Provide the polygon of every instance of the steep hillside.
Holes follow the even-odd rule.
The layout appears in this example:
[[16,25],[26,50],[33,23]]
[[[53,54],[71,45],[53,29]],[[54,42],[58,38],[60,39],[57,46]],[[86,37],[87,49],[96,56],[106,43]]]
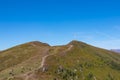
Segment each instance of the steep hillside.
[[107,50],[95,47],[82,42],[77,41],[73,41],[69,43],[69,44],[61,46],[54,46],[52,47],[46,44],[45,45],[38,42],[37,43],[35,42],[24,44],[10,49],[3,52],[2,53],[0,56],[0,60],[2,60],[0,67],[1,70],[0,75],[1,80],[45,80],[120,80],[120,54],[115,53]]

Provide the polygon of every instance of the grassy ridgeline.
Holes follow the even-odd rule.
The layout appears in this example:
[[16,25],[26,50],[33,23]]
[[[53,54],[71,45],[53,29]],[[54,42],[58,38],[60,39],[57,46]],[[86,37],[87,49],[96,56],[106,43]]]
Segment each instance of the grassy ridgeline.
[[[13,80],[25,80],[26,77],[28,77],[28,80],[72,80],[119,80],[120,78],[120,54],[115,53],[104,49],[97,48],[95,47],[82,42],[77,41],[73,41],[68,44],[63,46],[54,46],[52,47],[46,44],[43,44],[38,42],[34,42],[21,45],[7,50],[2,52],[0,55],[1,62],[0,69],[1,70],[0,74],[0,78],[8,79],[11,77],[14,77],[10,79]],[[48,55],[45,59],[44,66],[41,68],[39,67],[41,64],[42,59],[44,55]],[[24,74],[25,74],[28,72],[29,74],[30,70],[32,74],[31,75],[23,76],[18,76]],[[11,75],[10,73],[11,69],[14,74],[15,75]]]

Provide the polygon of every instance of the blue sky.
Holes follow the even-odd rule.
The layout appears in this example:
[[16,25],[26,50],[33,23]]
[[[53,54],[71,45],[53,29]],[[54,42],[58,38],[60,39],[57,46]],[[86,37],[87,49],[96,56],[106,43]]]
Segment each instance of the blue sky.
[[0,0],[0,50],[3,50],[19,44],[31,41],[40,41],[48,43],[52,45],[59,45],[66,44],[72,40],[77,40],[85,42],[102,48],[111,49],[115,48],[120,49],[120,4],[119,6],[120,2],[119,0]]

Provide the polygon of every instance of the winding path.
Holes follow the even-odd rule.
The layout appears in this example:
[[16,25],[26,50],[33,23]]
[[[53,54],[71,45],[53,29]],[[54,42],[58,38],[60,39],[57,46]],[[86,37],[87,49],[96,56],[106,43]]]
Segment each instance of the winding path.
[[[42,57],[42,59],[41,64],[39,68],[43,68],[45,64],[46,59],[49,55],[50,56],[54,54],[48,54]],[[70,49],[74,46],[72,45],[70,45],[65,51],[66,52],[70,50],[72,50]],[[27,76],[26,76],[25,80],[29,80],[29,79],[31,75]]]
[[67,51],[72,50],[70,49],[74,46],[72,45],[70,45],[68,49],[67,50]]
[[42,68],[44,66],[46,58],[51,55],[49,54],[47,55],[43,57],[42,56],[42,61],[40,67],[38,68]]
[[[42,61],[40,67],[41,68],[44,66],[46,58],[51,55],[53,54],[49,54],[47,55],[43,57],[42,56]],[[65,52],[70,51],[68,50],[72,50],[70,49],[74,46],[72,45],[71,44]]]

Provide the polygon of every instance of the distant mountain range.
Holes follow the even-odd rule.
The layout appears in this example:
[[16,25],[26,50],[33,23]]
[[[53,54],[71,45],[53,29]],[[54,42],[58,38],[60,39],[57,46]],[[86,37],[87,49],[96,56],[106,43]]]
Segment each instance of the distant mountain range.
[[120,53],[120,49],[111,49],[111,51],[115,52]]
[[116,53],[112,51],[99,48],[98,48],[82,42],[73,40],[69,43],[65,45],[59,46],[50,46],[49,44],[40,42],[38,41],[29,42],[24,44],[19,45],[3,51],[0,54],[0,80],[120,80],[120,54]]

